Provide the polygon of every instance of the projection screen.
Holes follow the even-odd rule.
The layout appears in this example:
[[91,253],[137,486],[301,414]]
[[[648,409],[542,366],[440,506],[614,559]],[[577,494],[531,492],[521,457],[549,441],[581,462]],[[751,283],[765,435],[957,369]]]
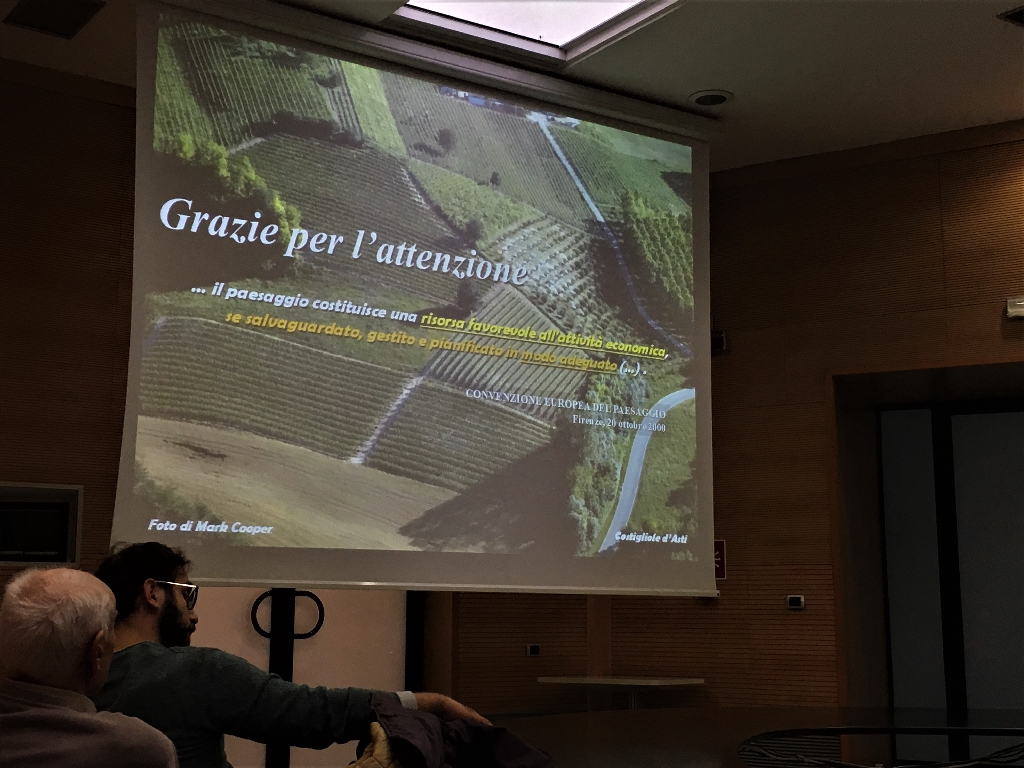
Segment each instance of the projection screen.
[[132,334],[124,434],[112,542],[158,540],[187,550],[198,582],[363,585],[429,588],[713,594],[706,147],[562,107],[155,4],[140,10],[135,250]]

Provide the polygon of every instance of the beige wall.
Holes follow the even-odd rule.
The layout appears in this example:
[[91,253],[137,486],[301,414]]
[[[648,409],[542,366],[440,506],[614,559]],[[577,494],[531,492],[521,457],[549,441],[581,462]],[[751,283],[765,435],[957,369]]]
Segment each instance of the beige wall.
[[[308,640],[295,641],[294,681],[301,683],[334,687],[354,686],[390,690],[402,690],[404,679],[405,625],[405,596],[403,592],[387,590],[344,591],[320,589],[315,591],[325,605],[325,622],[319,633]],[[220,648],[241,656],[262,669],[267,669],[269,641],[258,635],[250,624],[251,605],[264,589],[233,587],[203,587],[197,609],[200,619],[192,644]],[[292,749],[292,768],[310,766],[345,766],[355,758],[354,744],[336,745],[324,750]],[[235,768],[263,768],[264,746],[234,737],[228,737],[226,746],[229,760]],[[311,600],[299,598],[296,603],[296,630],[300,632],[312,628],[316,620],[316,609]],[[261,627],[270,628],[270,601],[266,600],[259,613]]]

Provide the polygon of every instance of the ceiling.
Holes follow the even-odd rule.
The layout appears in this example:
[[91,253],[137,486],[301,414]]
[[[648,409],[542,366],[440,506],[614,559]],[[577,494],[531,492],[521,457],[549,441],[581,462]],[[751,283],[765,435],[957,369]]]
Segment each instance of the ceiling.
[[[713,111],[720,117],[720,130],[712,144],[712,167],[717,170],[1024,118],[1024,31],[995,17],[1024,0],[682,0],[678,9],[563,71],[563,77],[672,106],[687,107],[689,94],[706,88],[733,91],[735,100]],[[0,56],[134,86],[134,0],[111,0],[74,40],[67,41],[0,24]],[[306,5],[369,24],[382,20],[401,4],[395,0],[305,0]],[[0,0],[0,17],[5,16],[16,0]]]

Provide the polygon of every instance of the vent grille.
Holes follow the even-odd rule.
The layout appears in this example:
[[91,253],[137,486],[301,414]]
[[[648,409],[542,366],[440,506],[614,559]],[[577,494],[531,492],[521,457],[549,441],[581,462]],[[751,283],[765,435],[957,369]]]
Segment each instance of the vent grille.
[[1024,27],[1024,6],[1022,6],[1012,10],[999,14],[999,18],[1018,26]]
[[24,28],[67,39],[71,39],[105,6],[105,2],[98,0],[21,0],[6,16],[3,23]]

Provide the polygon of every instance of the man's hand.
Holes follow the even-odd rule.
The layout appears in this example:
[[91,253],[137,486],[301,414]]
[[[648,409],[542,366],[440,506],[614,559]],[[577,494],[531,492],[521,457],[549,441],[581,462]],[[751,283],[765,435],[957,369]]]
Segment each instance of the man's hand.
[[472,709],[444,695],[436,693],[415,693],[417,708],[434,715],[445,722],[458,719],[477,724],[492,725],[489,721]]

